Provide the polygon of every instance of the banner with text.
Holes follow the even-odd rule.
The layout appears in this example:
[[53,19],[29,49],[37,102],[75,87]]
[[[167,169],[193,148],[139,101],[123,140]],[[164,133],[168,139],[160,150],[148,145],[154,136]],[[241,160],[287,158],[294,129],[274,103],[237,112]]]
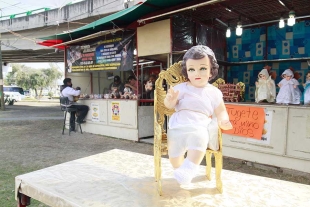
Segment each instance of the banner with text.
[[236,105],[226,104],[226,108],[231,122],[233,126],[233,129],[225,131],[222,132],[224,133],[249,138],[261,140],[263,132],[265,120],[265,113],[264,108]]
[[126,38],[116,38],[104,40],[98,42],[87,44],[81,45],[69,46],[66,50],[66,67],[69,72],[83,72],[90,71],[113,70],[118,70],[123,71],[132,70],[133,66],[133,61],[134,57],[133,52],[133,35]]

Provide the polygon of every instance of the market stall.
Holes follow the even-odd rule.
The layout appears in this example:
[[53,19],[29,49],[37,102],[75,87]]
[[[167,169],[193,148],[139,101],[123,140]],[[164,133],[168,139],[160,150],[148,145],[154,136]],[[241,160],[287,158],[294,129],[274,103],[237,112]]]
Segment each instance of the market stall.
[[81,87],[81,94],[77,103],[87,105],[90,109],[86,118],[86,122],[83,126],[83,131],[117,138],[137,141],[141,138],[149,137],[153,137],[153,100],[146,96],[146,90],[144,86],[148,83],[148,79],[152,74],[155,78],[161,69],[161,63],[144,59],[139,59],[135,57],[135,37],[134,33],[128,33],[120,32],[106,37],[86,42],[82,42],[77,45],[68,46],[66,49],[66,77],[72,78],[73,87],[77,86]]

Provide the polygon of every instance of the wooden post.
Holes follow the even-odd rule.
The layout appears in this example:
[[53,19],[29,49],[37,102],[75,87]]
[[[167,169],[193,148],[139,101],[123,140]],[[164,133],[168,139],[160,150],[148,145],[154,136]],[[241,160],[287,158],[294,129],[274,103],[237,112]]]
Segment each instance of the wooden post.
[[18,200],[17,207],[25,207],[30,205],[30,197],[27,196],[23,194],[19,193],[18,194]]
[[[4,84],[3,77],[2,64],[2,60],[1,45],[1,39],[0,40],[0,98],[1,96],[0,100],[1,110],[4,111],[5,109],[4,101],[4,97],[3,84]],[[1,34],[0,33],[0,38],[1,38]]]

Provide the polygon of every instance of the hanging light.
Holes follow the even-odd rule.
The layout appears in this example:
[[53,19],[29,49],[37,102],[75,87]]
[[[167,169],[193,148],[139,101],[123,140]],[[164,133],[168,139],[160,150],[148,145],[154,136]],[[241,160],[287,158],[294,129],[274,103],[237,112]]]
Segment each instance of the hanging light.
[[281,17],[279,23],[279,28],[283,28],[285,25],[284,19]]
[[287,24],[289,26],[293,26],[295,23],[295,11],[291,10],[289,13],[289,18]]
[[231,31],[230,27],[228,27],[226,32],[226,36],[228,39],[231,35]]
[[240,21],[237,23],[236,34],[237,36],[241,36],[242,34],[242,25]]

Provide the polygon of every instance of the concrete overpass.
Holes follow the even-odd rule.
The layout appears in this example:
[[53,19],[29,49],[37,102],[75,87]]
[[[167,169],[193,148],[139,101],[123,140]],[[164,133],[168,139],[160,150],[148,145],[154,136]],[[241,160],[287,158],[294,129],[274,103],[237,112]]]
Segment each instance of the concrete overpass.
[[85,1],[65,6],[60,9],[54,9],[27,16],[25,10],[25,16],[4,20],[0,21],[2,60],[3,63],[36,62],[64,62],[64,55],[63,51],[56,52],[55,49],[42,46],[36,44],[37,38],[61,33],[65,31],[72,30],[116,12],[132,6],[139,1],[138,0],[130,1],[125,0],[126,4],[123,0],[85,0]]

